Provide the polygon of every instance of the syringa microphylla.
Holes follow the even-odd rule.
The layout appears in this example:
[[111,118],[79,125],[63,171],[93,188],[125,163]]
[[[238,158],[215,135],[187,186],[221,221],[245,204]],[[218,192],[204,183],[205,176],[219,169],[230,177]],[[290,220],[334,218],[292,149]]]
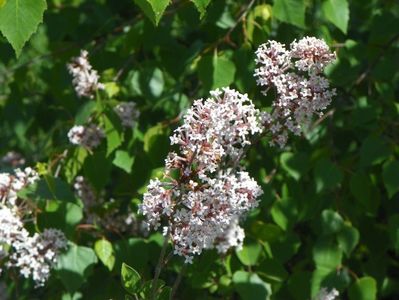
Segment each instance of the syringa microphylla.
[[[9,268],[17,268],[22,276],[26,278],[31,277],[35,282],[37,286],[41,286],[48,278],[50,273],[50,269],[54,264],[59,253],[62,249],[66,248],[66,240],[64,235],[61,231],[54,229],[46,229],[43,233],[30,236],[29,232],[24,228],[24,221],[31,211],[26,204],[22,200],[18,199],[17,193],[23,188],[33,183],[39,179],[39,175],[31,168],[25,168],[24,170],[16,169],[13,174],[5,173],[0,173],[0,253],[1,263],[5,262],[4,267]],[[0,274],[3,266],[4,265],[0,265]]]
[[[203,249],[208,249],[216,247],[219,251],[223,253],[233,246],[241,247],[243,238],[242,233],[237,223],[238,219],[250,210],[258,205],[257,199],[263,192],[254,179],[251,178],[247,172],[236,172],[232,170],[228,170],[219,174],[213,179],[209,178],[205,184],[196,186],[193,184],[192,189],[182,194],[180,201],[176,205],[175,213],[171,217],[171,225],[169,231],[175,248],[174,252],[179,255],[184,256],[188,262],[191,261],[193,255],[201,253]],[[240,232],[234,236],[231,231],[233,227]]]
[[330,293],[326,288],[322,288],[319,292],[315,297],[313,300],[335,300],[339,296],[339,292],[334,288],[330,290]]
[[182,165],[186,165],[185,174],[190,174],[190,167],[195,165],[196,171],[200,176],[207,173],[213,173],[218,169],[220,164],[226,160],[235,161],[239,159],[243,153],[244,147],[250,145],[250,136],[261,132],[263,129],[259,120],[260,113],[246,94],[242,94],[230,88],[224,88],[222,91],[218,89],[210,92],[212,97],[205,100],[201,99],[195,101],[184,117],[184,121],[183,125],[176,129],[171,139],[171,145],[180,145],[181,156],[172,153],[167,157],[166,166],[172,168],[181,168]]
[[76,176],[75,180],[73,185],[76,196],[80,199],[81,199],[84,205],[83,208],[86,213],[89,213],[93,207],[97,205],[98,203],[97,195],[94,189],[86,179],[82,176]]
[[[196,100],[185,116],[183,124],[176,129],[171,139],[171,145],[179,145],[179,153],[171,152],[166,159],[166,170],[165,177],[169,179],[163,183],[158,179],[151,180],[139,211],[145,216],[148,225],[157,228],[164,224],[163,232],[167,238],[171,238],[174,248],[174,253],[185,257],[185,262],[191,263],[194,255],[199,255],[204,249],[215,248],[222,254],[232,247],[241,247],[245,234],[238,224],[239,219],[258,204],[257,198],[262,194],[260,187],[238,164],[244,153],[246,147],[251,144],[251,137],[262,132],[260,113],[247,96],[229,88],[212,91],[210,98]],[[178,170],[179,179],[174,179],[169,176],[173,170]]]
[[23,239],[14,239],[12,246],[13,250],[7,263],[7,268],[18,268],[21,275],[27,278],[31,277],[35,282],[36,286],[43,286],[50,276],[50,271],[56,262],[59,254],[62,250],[67,248],[67,241],[63,233],[57,229],[46,229],[43,233],[34,235],[31,237],[26,237]]
[[93,69],[88,59],[88,52],[85,50],[81,50],[80,56],[73,58],[71,63],[67,65],[68,71],[73,77],[72,83],[73,83],[76,92],[79,97],[85,96],[83,97],[94,98],[95,91],[104,89],[104,85],[99,82],[99,76],[96,70]]
[[15,169],[14,174],[6,173],[0,173],[0,203],[7,205],[14,206],[16,205],[17,193],[23,188],[28,185],[32,184],[39,179],[38,173],[30,167],[28,167],[23,170],[19,169]]
[[25,158],[20,153],[13,151],[9,151],[1,158],[1,162],[4,164],[15,168],[21,166],[25,164]]
[[287,141],[289,131],[298,136],[308,127],[315,115],[322,115],[323,112],[331,102],[334,95],[336,94],[335,89],[331,89],[328,80],[323,76],[322,72],[327,65],[334,61],[336,57],[335,53],[332,53],[324,41],[311,37],[305,37],[297,42],[295,41],[291,43],[290,50],[287,50],[284,45],[274,41],[269,41],[258,48],[256,52],[256,62],[258,66],[254,75],[257,79],[257,85],[267,88],[262,92],[265,94],[273,87],[277,95],[271,113],[263,113],[262,118],[265,125],[270,131],[272,136],[271,145],[277,144],[281,147],[284,147]]
[[114,110],[119,117],[121,121],[123,127],[132,128],[134,127],[139,117],[140,113],[136,106],[136,103],[132,102],[125,102],[118,104],[114,109]]
[[81,146],[86,148],[92,150],[101,144],[102,139],[106,137],[103,129],[94,124],[89,124],[88,126],[78,125],[73,126],[69,131],[68,134],[69,141],[73,144]]

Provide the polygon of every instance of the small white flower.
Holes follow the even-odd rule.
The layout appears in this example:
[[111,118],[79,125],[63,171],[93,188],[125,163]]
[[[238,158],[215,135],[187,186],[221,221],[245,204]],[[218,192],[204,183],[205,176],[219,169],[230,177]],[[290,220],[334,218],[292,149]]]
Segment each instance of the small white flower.
[[334,300],[339,296],[339,292],[334,288],[329,292],[328,291],[326,288],[322,288],[313,300]]
[[122,126],[127,127],[133,128],[135,125],[137,121],[140,114],[137,108],[136,107],[136,103],[132,102],[125,102],[117,105],[114,109],[114,110],[117,114],[121,120]]
[[300,135],[308,127],[312,120],[314,115],[320,115],[327,107],[331,102],[336,93],[334,89],[330,89],[328,80],[321,74],[325,67],[337,58],[334,52],[333,54],[324,41],[311,37],[306,37],[296,42],[291,43],[289,52],[282,44],[274,41],[270,41],[260,46],[256,52],[256,58],[255,60],[258,65],[254,75],[257,79],[258,86],[265,86],[264,95],[270,88],[274,88],[277,94],[276,100],[273,103],[273,112],[270,114],[262,114],[263,125],[271,131],[272,136],[271,145],[278,145],[284,147],[288,138],[288,133],[291,132],[296,135]]
[[95,148],[101,144],[101,139],[105,138],[105,134],[103,130],[99,127],[94,124],[87,125],[89,126],[76,125],[71,128],[68,133],[68,137],[71,143],[73,144],[82,146],[91,150]]
[[80,97],[84,96],[89,98],[93,98],[96,90],[104,89],[104,85],[99,82],[99,77],[97,71],[93,69],[91,65],[88,60],[88,53],[86,50],[82,50],[79,57],[73,58],[71,63],[67,65],[69,72],[73,77],[72,82],[75,88],[76,93]]
[[25,160],[21,154],[17,152],[13,151],[9,151],[1,159],[2,163],[15,167],[21,166],[25,164]]

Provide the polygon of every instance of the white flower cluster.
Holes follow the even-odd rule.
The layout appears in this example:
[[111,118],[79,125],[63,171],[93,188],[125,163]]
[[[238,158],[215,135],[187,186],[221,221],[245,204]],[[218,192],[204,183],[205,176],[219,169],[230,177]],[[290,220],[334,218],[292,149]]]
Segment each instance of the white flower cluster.
[[93,188],[87,181],[83,176],[77,176],[75,179],[74,185],[73,185],[75,192],[76,196],[81,199],[84,205],[84,209],[86,213],[89,213],[92,208],[97,205],[97,198],[96,193]]
[[106,137],[103,129],[94,124],[89,124],[88,126],[76,125],[71,128],[68,133],[68,138],[72,144],[79,145],[91,150],[95,148],[101,144],[101,140]]
[[133,128],[135,125],[138,119],[140,114],[139,111],[136,106],[136,103],[132,102],[125,102],[117,105],[114,109],[114,110],[121,120],[122,126],[127,127]]
[[99,76],[96,70],[93,69],[88,59],[88,52],[85,50],[81,50],[80,56],[73,58],[71,63],[67,65],[69,72],[73,77],[73,84],[76,92],[79,97],[86,96],[84,97],[93,98],[96,90],[104,89],[104,85],[99,82]]
[[324,41],[311,37],[305,37],[297,42],[295,41],[291,43],[290,50],[287,50],[284,45],[272,40],[262,45],[257,49],[255,60],[259,67],[255,71],[254,77],[257,77],[257,85],[267,87],[262,93],[266,94],[270,88],[274,88],[277,94],[277,98],[273,103],[273,109],[271,113],[263,113],[262,119],[267,128],[269,129],[272,135],[271,145],[277,144],[281,147],[285,146],[289,132],[299,135],[308,127],[314,115],[322,115],[323,110],[331,103],[332,97],[336,94],[335,89],[331,89],[328,81],[321,73],[327,65],[334,61],[336,57],[335,53],[331,53],[329,48]]
[[0,173],[0,203],[5,205],[14,206],[18,203],[16,203],[17,197],[17,193],[24,187],[33,183],[39,179],[38,173],[30,167],[28,167],[23,170],[19,169],[15,169],[14,174],[4,173]]
[[28,236],[28,232],[24,229],[23,224],[20,218],[17,214],[17,211],[10,208],[6,206],[1,206],[0,211],[0,249],[4,257],[5,253],[4,246],[7,245],[12,245],[15,240],[24,240]]
[[41,234],[37,234],[30,236],[28,231],[24,227],[23,219],[29,211],[24,208],[24,203],[18,203],[17,193],[23,188],[39,179],[38,174],[31,168],[27,168],[23,171],[16,168],[15,175],[4,173],[0,173],[0,258],[7,261],[5,265],[8,268],[18,268],[23,276],[27,278],[31,276],[38,286],[43,285],[49,276],[51,266],[53,265],[60,250],[66,247],[66,241],[65,237],[61,231],[54,229],[47,229]]
[[[227,159],[234,161],[240,158],[243,153],[244,146],[250,145],[249,136],[262,132],[262,127],[259,121],[259,117],[260,113],[246,94],[242,94],[230,88],[224,88],[223,91],[218,89],[210,92],[212,97],[204,101],[201,99],[194,101],[193,105],[187,112],[184,118],[184,124],[175,130],[174,134],[171,138],[171,145],[175,144],[179,145],[183,158],[172,152],[168,157],[166,163],[167,168],[180,168],[181,164],[185,161],[188,167],[190,167],[190,161],[195,160],[196,164],[196,169],[200,176],[208,172],[212,173],[216,171],[222,161]],[[191,172],[187,168],[186,172]]]
[[328,291],[326,288],[322,288],[313,300],[334,300],[339,296],[339,292],[334,288],[329,292]]
[[259,117],[260,113],[254,106],[248,97],[228,88],[211,92],[212,98],[196,100],[185,116],[183,125],[176,129],[174,134],[171,138],[171,144],[179,145],[181,155],[171,152],[166,160],[166,177],[174,169],[178,169],[180,173],[180,179],[162,183],[159,179],[151,180],[139,211],[146,217],[148,225],[158,228],[165,219],[169,223],[163,228],[164,234],[170,236],[174,247],[174,253],[185,257],[185,262],[191,263],[194,255],[199,255],[204,249],[215,248],[222,254],[232,247],[241,247],[244,237],[244,232],[238,224],[240,217],[250,210],[258,205],[257,199],[262,193],[261,188],[245,171],[237,170],[239,160],[243,156],[245,147],[251,144],[250,137],[255,134],[261,132],[262,128]]
[[9,151],[2,157],[1,162],[4,164],[14,167],[14,168],[17,167],[21,166],[25,164],[25,160],[23,156],[19,153],[14,151]]
[[53,267],[57,260],[60,251],[67,248],[67,241],[63,233],[57,229],[46,229],[40,234],[36,234],[31,237],[27,236],[27,231],[23,239],[14,239],[12,246],[12,252],[7,263],[7,267],[12,268],[17,268],[20,270],[20,274],[26,278],[31,277],[35,282],[37,286],[43,286],[49,277],[51,268]]
[[[173,225],[170,230],[175,249],[174,253],[186,257],[187,262],[191,261],[193,255],[197,254],[201,254],[202,250],[216,247],[218,251],[223,253],[233,246],[241,246],[243,239],[243,233],[242,229],[238,227],[237,221],[239,217],[258,205],[257,198],[263,193],[255,180],[249,177],[248,172],[228,172],[222,173],[214,179],[209,179],[206,187],[194,187],[194,189],[182,194],[181,201],[176,208],[175,212],[171,217],[171,221]],[[231,233],[232,229],[236,231],[238,230],[238,234]]]

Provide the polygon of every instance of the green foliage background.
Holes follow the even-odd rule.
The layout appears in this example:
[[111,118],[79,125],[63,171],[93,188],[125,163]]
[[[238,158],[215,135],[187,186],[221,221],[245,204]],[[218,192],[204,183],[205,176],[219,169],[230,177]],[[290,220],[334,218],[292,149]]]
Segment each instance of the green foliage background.
[[[12,149],[23,153],[30,165],[38,164],[44,179],[20,195],[36,202],[41,211],[32,230],[54,227],[62,229],[70,241],[70,249],[63,255],[46,288],[35,289],[32,282],[3,273],[0,278],[7,285],[10,299],[124,299],[126,292],[121,283],[122,262],[126,263],[122,273],[125,279],[144,282],[151,280],[162,243],[161,234],[154,233],[147,237],[118,234],[98,228],[93,232],[81,230],[82,204],[72,193],[72,181],[77,174],[84,174],[99,191],[105,188],[106,196],[121,213],[129,208],[135,212],[150,179],[160,174],[169,148],[168,136],[179,123],[179,117],[195,98],[207,97],[209,89],[229,85],[249,94],[259,108],[269,108],[272,100],[261,95],[253,77],[255,48],[269,39],[287,43],[306,35],[322,38],[337,51],[338,61],[326,71],[338,94],[326,114],[303,138],[292,139],[284,151],[268,147],[267,141],[254,146],[245,163],[252,176],[261,184],[264,191],[259,208],[250,214],[245,223],[246,238],[243,252],[230,252],[223,258],[211,251],[202,254],[185,272],[176,299],[259,299],[306,300],[314,296],[321,287],[338,288],[342,300],[399,299],[399,42],[399,3],[394,0],[277,0],[271,1],[187,0],[64,0],[32,1],[0,0],[0,109],[0,155]],[[65,64],[81,50],[88,49],[91,61],[106,84],[106,95],[98,102],[76,98]],[[65,134],[75,124],[82,124],[95,113],[101,113],[101,123],[106,126],[107,140],[93,153],[71,146]],[[121,101],[136,101],[141,112],[138,128],[123,131],[110,108]],[[174,257],[160,277],[170,287],[182,267],[181,259]],[[62,165],[60,176],[55,178],[57,165]]]

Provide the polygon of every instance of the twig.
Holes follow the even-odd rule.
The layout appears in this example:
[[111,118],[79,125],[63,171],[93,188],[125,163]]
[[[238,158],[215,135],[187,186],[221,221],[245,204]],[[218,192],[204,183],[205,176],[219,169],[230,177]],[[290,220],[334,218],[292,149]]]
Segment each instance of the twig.
[[66,149],[61,155],[61,156],[58,161],[59,162],[57,166],[57,168],[54,174],[55,179],[56,178],[58,177],[61,170],[62,165],[64,160],[66,157],[68,153],[68,149]]
[[178,276],[175,281],[173,286],[172,289],[169,300],[173,300],[174,296],[176,293],[179,285],[182,279],[184,271],[185,271],[187,264],[184,264],[182,268],[178,274]]
[[118,72],[113,79],[114,82],[118,81],[126,70],[129,65],[133,60],[134,59],[134,55],[132,53],[129,58],[128,58],[124,64]]
[[230,39],[230,35],[241,22],[241,21],[245,19],[251,8],[254,4],[256,0],[251,0],[251,2],[243,9],[242,9],[240,17],[237,20],[232,27],[228,30],[226,34],[208,47],[203,50],[203,53],[206,53],[211,50],[215,48],[220,44],[223,42],[233,44],[231,40]]
[[311,127],[309,131],[313,131],[318,125],[326,119],[331,116],[335,113],[335,109],[334,108],[330,110],[321,117],[316,121],[315,122]]
[[383,57],[386,51],[395,41],[399,39],[399,34],[397,34],[392,38],[384,45],[383,45],[379,54],[376,58],[363,73],[361,73],[352,86],[349,91],[350,92],[354,89],[356,85],[358,85],[367,77],[376,66],[378,63]]
[[152,286],[151,295],[151,299],[154,300],[156,299],[157,284],[164,262],[164,258],[169,239],[169,229],[164,239],[164,241],[159,258],[158,264],[157,264],[153,281]]

